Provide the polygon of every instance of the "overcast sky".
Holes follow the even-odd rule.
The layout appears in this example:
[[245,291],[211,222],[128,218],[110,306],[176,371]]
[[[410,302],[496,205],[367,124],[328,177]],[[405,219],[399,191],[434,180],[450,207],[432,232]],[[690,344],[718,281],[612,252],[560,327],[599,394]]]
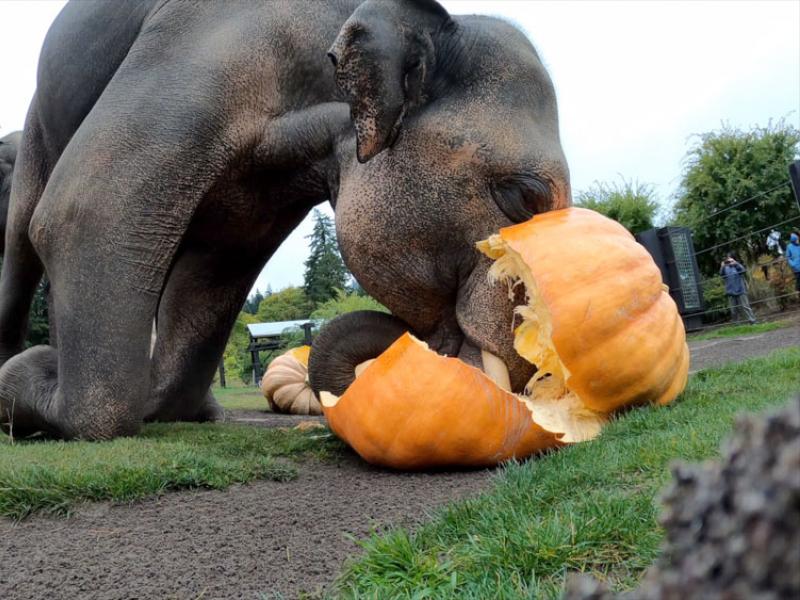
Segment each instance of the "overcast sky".
[[[510,1],[446,0],[442,3],[453,14],[489,14],[504,17],[526,31],[536,46],[555,84],[559,105],[562,141],[571,171],[573,190],[577,193],[598,181],[636,180],[653,185],[661,203],[669,203],[678,187],[684,157],[693,134],[719,128],[723,122],[744,128],[783,118],[800,128],[800,1],[618,1]],[[23,127],[26,109],[35,88],[36,61],[45,33],[64,2],[0,0],[0,37],[3,41],[4,55],[0,78],[0,136]],[[306,220],[273,257],[255,284],[263,291],[269,283],[275,291],[290,284],[301,284],[310,222]]]

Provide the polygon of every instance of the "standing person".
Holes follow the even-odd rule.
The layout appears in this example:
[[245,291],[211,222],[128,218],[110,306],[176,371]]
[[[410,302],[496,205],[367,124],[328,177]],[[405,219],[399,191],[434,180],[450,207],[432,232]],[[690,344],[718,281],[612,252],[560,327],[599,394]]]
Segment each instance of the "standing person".
[[795,277],[795,283],[796,291],[800,293],[800,236],[796,233],[792,232],[790,236],[790,240],[787,245],[785,253],[790,267],[792,270]]
[[747,271],[744,267],[734,259],[733,254],[728,254],[725,259],[721,262],[720,274],[725,282],[725,292],[728,297],[731,314],[731,318],[734,322],[737,316],[737,312],[741,312],[750,324],[754,324],[756,320],[750,306],[743,274]]

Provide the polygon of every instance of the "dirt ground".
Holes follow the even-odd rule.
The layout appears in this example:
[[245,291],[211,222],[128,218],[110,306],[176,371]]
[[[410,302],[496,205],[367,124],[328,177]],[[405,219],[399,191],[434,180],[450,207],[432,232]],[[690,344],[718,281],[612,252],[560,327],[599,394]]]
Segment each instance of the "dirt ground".
[[[485,489],[491,481],[491,471],[426,474],[396,474],[368,467],[353,455],[335,464],[304,463],[298,466],[299,478],[288,483],[260,482],[223,491],[200,491],[175,493],[129,506],[88,504],[69,519],[32,518],[18,524],[0,519],[0,597],[8,599],[248,598],[295,598],[302,593],[320,591],[338,573],[345,559],[359,550],[354,541],[387,524],[415,524],[438,506]],[[692,371],[769,352],[777,348],[800,345],[800,325],[752,336],[691,342]],[[255,411],[237,411],[230,416],[235,421],[260,426],[290,425],[308,418],[271,416]]]

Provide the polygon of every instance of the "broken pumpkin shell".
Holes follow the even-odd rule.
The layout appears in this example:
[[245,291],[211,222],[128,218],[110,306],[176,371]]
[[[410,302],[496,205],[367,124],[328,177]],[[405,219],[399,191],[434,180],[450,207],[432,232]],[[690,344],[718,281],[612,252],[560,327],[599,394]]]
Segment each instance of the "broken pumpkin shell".
[[274,359],[270,364],[261,381],[261,389],[268,401],[271,409],[277,413],[281,413],[301,415],[322,415],[322,409],[316,396],[309,385],[307,375],[307,369],[310,346],[303,346],[291,350]]
[[504,391],[481,371],[457,359],[439,355],[429,349],[426,344],[406,333],[366,367],[340,398],[323,391],[320,395],[325,416],[331,429],[368,462],[401,470],[410,470],[462,466],[477,467],[492,466],[512,458],[520,458],[561,445],[566,431],[571,439],[587,439],[599,433],[602,417],[568,402],[537,406],[536,402]]

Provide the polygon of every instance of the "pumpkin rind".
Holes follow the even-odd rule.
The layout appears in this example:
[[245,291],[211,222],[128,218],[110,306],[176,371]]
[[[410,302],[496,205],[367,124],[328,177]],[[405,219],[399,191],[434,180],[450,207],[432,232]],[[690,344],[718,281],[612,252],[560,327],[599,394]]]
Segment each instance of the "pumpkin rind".
[[323,413],[321,407],[307,380],[307,368],[310,346],[303,346],[291,350],[283,354],[272,361],[262,379],[261,388],[273,412],[302,415],[319,415]]
[[440,356],[406,333],[366,368],[340,398],[322,393],[323,410],[331,429],[370,463],[404,470],[462,466],[492,466],[514,457],[520,458],[561,445],[559,432],[550,432],[538,425],[524,399],[501,389],[481,371],[457,359]]

